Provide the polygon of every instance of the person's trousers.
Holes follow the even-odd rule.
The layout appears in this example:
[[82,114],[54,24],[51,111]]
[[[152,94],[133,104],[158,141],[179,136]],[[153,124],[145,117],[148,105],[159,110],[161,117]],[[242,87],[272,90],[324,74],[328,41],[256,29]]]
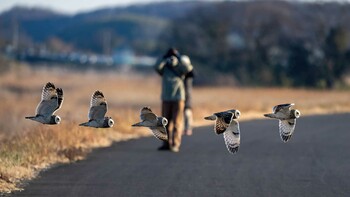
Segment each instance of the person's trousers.
[[169,140],[168,141],[169,146],[180,147],[183,128],[183,123],[184,105],[184,101],[163,101],[162,104],[162,116],[168,119],[168,123],[167,127],[168,135]]

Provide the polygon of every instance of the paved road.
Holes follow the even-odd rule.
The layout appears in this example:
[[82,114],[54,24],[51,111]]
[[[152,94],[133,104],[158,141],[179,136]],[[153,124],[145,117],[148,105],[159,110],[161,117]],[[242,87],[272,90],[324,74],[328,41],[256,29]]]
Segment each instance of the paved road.
[[23,192],[14,194],[14,196],[155,196],[306,196],[350,196],[350,113],[340,115],[303,117],[298,120],[295,134],[289,143],[285,144],[280,141],[277,121],[271,120],[258,120],[241,123],[241,146],[238,154],[234,155],[229,154],[224,145],[223,138],[214,134],[211,127],[196,128],[193,136],[184,138],[180,153],[160,152],[155,150],[159,143],[154,137],[117,143],[111,147],[97,150],[90,154],[87,160],[69,165],[62,165],[41,173],[39,178],[29,183]]

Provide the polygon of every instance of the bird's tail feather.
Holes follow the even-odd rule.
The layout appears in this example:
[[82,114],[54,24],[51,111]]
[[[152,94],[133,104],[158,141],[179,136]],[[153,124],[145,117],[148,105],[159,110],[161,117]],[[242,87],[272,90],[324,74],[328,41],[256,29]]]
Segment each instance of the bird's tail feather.
[[79,124],[79,126],[88,126],[88,122],[83,123]]
[[272,118],[276,118],[275,114],[264,114],[265,117]]
[[29,117],[25,117],[25,119],[33,119],[37,116],[27,116]]
[[138,127],[143,126],[142,123],[143,122],[139,122],[132,125],[134,127]]
[[216,116],[215,115],[211,115],[211,116],[204,117],[204,119],[209,120],[216,120]]

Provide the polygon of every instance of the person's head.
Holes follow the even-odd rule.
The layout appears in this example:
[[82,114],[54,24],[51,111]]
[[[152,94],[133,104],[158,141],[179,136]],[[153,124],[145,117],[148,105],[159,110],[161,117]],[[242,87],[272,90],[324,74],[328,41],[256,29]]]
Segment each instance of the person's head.
[[173,47],[172,47],[170,48],[169,48],[167,52],[164,56],[164,58],[168,58],[169,57],[174,56],[178,57],[179,55],[179,53],[177,49]]

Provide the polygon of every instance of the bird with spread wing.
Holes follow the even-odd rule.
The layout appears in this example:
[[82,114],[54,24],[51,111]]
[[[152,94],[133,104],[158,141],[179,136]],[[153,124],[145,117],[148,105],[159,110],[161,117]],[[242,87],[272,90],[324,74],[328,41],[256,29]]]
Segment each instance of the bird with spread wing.
[[144,107],[141,109],[140,116],[141,122],[136,123],[131,126],[136,127],[147,127],[151,129],[153,135],[157,138],[161,140],[166,141],[168,140],[168,134],[166,128],[167,123],[168,125],[168,121],[167,119],[163,117],[159,117],[155,114],[152,111],[150,107]]
[[299,110],[293,109],[290,108],[295,105],[293,104],[295,103],[292,103],[288,104],[283,104],[277,105],[273,107],[273,113],[268,114],[264,114],[265,117],[273,118],[279,120],[279,130],[280,136],[283,142],[288,142],[292,136],[294,132],[296,123],[296,119],[300,117],[301,114]]
[[61,122],[61,118],[58,116],[53,114],[62,107],[63,99],[63,90],[60,88],[56,88],[54,84],[50,82],[49,82],[43,87],[42,91],[41,100],[38,105],[36,109],[36,115],[34,116],[24,117],[28,119],[39,122],[43,124],[52,124],[50,125],[58,124]]
[[237,120],[240,116],[241,114],[239,110],[231,109],[233,110],[229,110],[221,112],[214,113],[213,115],[206,117],[203,119],[210,120],[215,120],[214,128],[214,132],[219,135],[219,134],[223,134],[225,144],[229,152],[233,154],[237,152],[239,148],[240,144],[240,132],[239,123]]
[[81,123],[80,126],[84,126],[98,128],[108,128],[113,127],[114,123],[113,119],[110,117],[105,117],[105,115],[107,111],[107,102],[102,92],[100,91],[95,91],[91,98],[90,107],[88,115],[89,121],[84,123]]

